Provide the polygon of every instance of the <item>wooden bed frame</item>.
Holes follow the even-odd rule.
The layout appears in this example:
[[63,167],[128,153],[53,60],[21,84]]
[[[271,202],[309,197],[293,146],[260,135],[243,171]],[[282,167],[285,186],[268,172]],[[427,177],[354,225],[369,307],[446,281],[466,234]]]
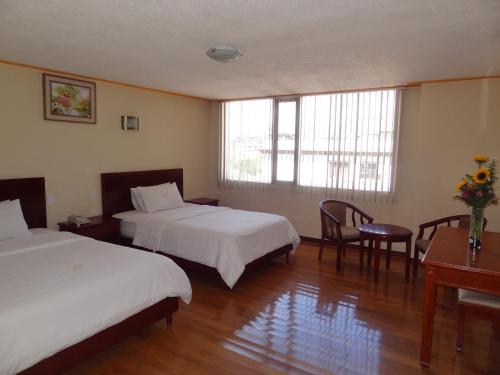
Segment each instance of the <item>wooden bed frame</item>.
[[[169,182],[174,182],[177,186],[182,197],[183,197],[183,169],[173,169],[142,171],[107,173],[101,174],[101,189],[102,197],[103,215],[110,216],[121,212],[134,210],[131,200],[130,189],[139,186],[147,186],[156,185]],[[160,251],[159,253],[172,259],[182,268],[187,272],[192,273],[212,273],[222,280],[221,276],[214,267],[210,267],[202,264],[165,253]],[[245,266],[245,272],[254,269],[271,260],[284,255],[288,264],[290,252],[294,249],[292,244],[287,244],[253,261]],[[147,251],[151,250],[132,245],[132,240],[121,236],[123,245],[128,246]]]
[[[178,310],[178,297],[168,297],[153,305],[108,328],[53,355],[24,370],[19,374],[58,374],[75,366],[96,354],[158,321],[164,319],[169,326],[172,322],[172,314]],[[45,181],[43,177],[25,178],[0,180],[0,201],[20,199],[23,214],[29,228],[47,228],[46,212]]]

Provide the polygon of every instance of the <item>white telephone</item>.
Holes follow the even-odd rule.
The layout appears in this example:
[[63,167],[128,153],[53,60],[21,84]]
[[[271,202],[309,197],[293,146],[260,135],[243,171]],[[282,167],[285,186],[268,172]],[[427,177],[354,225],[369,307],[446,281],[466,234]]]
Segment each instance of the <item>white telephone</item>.
[[90,223],[90,220],[87,218],[82,216],[74,215],[70,215],[67,219],[68,221],[74,224],[78,227],[80,227],[81,224],[86,224]]

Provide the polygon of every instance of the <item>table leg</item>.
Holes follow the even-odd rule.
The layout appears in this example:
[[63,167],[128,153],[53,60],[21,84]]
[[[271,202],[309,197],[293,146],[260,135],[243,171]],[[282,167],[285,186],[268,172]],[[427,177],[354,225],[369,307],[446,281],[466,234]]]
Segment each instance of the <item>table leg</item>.
[[364,239],[361,239],[360,242],[360,257],[359,262],[360,262],[359,266],[361,270],[362,269],[364,268]]
[[374,278],[375,282],[378,282],[379,274],[380,253],[380,241],[379,239],[375,239],[374,256]]
[[497,339],[500,339],[500,320],[498,320],[494,322],[494,327],[495,335]]
[[457,351],[461,352],[463,348],[463,340],[465,324],[465,307],[463,304],[459,304],[458,309],[458,320],[457,324],[456,345],[456,351]]
[[424,302],[422,328],[421,337],[420,360],[421,367],[429,367],[431,359],[434,316],[435,307],[436,293],[435,272],[431,267],[427,267],[426,271],[425,280]]
[[405,274],[406,282],[409,282],[410,278],[411,255],[411,239],[408,239],[406,242],[406,246],[405,265]]
[[416,276],[417,276],[419,263],[419,251],[415,245],[414,247],[413,265],[413,275]]
[[387,241],[386,254],[386,270],[390,270],[391,253],[392,247],[392,242]]
[[367,262],[368,266],[371,266],[372,262],[373,245],[373,241],[371,238],[368,242],[368,249]]

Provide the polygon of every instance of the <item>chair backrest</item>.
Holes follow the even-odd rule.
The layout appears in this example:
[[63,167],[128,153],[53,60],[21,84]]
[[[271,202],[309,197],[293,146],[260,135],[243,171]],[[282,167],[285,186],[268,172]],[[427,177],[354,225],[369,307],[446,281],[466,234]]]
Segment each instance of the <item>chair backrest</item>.
[[[327,212],[333,216],[339,221],[341,226],[345,226],[346,224],[346,220],[347,206],[345,203],[333,200],[326,200],[322,202],[320,203],[322,203],[321,207]],[[322,210],[322,215],[324,215],[324,213]]]
[[470,215],[460,215],[460,216],[457,221],[458,221],[458,228],[464,228],[468,229],[470,226]]
[[[340,227],[347,226],[347,222],[349,219],[351,227],[356,227],[361,224],[369,223],[373,222],[373,218],[371,216],[352,204],[346,202],[330,199],[332,200],[324,200],[320,202],[320,207],[322,230],[322,234],[323,238],[332,237],[339,237],[342,241],[342,236],[340,231]],[[348,215],[348,210],[350,210],[352,214]]]
[[[420,225],[420,230],[417,239],[422,239],[424,234],[424,229],[433,227],[433,229],[429,236],[428,240],[431,240],[437,231],[438,226],[445,225],[449,227],[455,227],[468,229],[470,226],[470,215],[467,214],[463,215],[456,215],[442,218]],[[488,222],[486,218],[483,218],[483,231],[484,231]]]

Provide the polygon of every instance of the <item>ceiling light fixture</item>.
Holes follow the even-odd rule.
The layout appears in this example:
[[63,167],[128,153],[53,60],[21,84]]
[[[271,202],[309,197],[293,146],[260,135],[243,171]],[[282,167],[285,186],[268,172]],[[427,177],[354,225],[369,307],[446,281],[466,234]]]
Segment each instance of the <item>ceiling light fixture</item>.
[[210,58],[218,62],[226,63],[234,61],[238,59],[243,56],[241,52],[237,49],[230,47],[224,46],[222,47],[216,47],[210,48],[205,52]]

